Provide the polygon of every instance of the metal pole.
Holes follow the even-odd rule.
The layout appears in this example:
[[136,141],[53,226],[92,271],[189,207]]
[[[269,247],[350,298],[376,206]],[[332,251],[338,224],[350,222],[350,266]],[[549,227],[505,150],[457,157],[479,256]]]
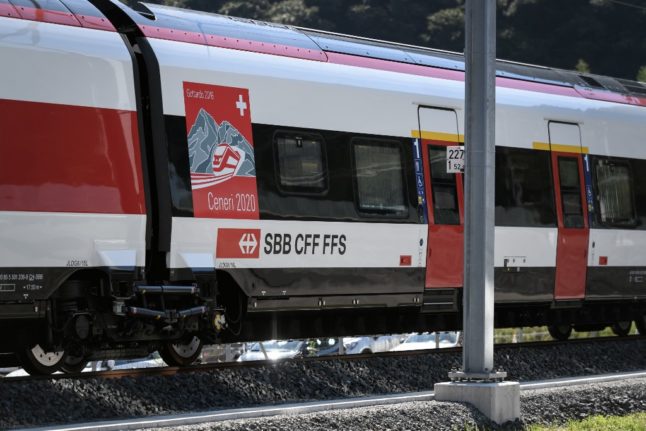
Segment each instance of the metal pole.
[[504,378],[506,373],[494,373],[493,346],[494,283],[493,277],[494,229],[495,149],[495,81],[496,0],[466,0],[466,45],[465,54],[466,68],[465,105],[465,148],[466,152],[465,177],[464,319],[463,373],[449,373],[452,378],[472,380],[477,379],[492,380]]

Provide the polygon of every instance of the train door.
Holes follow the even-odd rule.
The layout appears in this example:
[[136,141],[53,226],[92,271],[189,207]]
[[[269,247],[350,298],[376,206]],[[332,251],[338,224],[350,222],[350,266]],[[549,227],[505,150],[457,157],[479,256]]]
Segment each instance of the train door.
[[583,171],[582,150],[579,125],[555,122],[549,122],[549,134],[558,226],[555,287],[554,298],[558,300],[583,298],[585,293],[589,231],[589,226],[585,194],[585,184]]
[[462,173],[447,173],[447,147],[461,145],[463,140],[458,132],[457,114],[454,110],[420,107],[418,113],[422,158],[424,167],[425,197],[428,204],[428,223],[427,260],[425,288],[434,288],[461,287],[463,283],[463,192]]

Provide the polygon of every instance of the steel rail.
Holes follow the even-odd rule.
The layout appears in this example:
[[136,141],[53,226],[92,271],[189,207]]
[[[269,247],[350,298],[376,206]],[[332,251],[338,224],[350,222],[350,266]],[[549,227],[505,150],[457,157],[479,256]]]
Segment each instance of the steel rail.
[[[311,402],[264,406],[248,408],[226,409],[184,414],[154,416],[142,418],[90,422],[66,425],[31,428],[23,428],[24,431],[106,431],[129,430],[158,427],[181,426],[246,419],[254,419],[284,415],[306,414],[327,411],[400,404],[410,402],[429,401],[434,400],[434,393],[430,391],[408,393]],[[637,372],[605,374],[600,375],[535,381],[520,383],[521,391],[551,388],[559,388],[589,384],[614,382],[642,378],[646,378],[646,370]]]
[[[97,378],[108,379],[131,377],[154,376],[168,376],[181,373],[202,372],[208,372],[217,370],[239,368],[258,368],[296,362],[342,361],[358,361],[377,358],[402,357],[408,357],[428,355],[440,355],[462,353],[462,347],[447,348],[374,353],[345,355],[313,356],[276,360],[265,360],[255,361],[210,363],[181,367],[172,367],[168,366],[132,369],[62,374],[56,374],[44,376],[25,376],[5,378],[0,378],[0,385],[4,383],[14,383],[38,380],[91,379]],[[623,336],[611,336],[591,338],[581,338],[562,341],[555,340],[514,343],[501,343],[494,346],[495,350],[506,349],[534,349],[547,348],[562,345],[585,344],[616,342],[626,341],[635,342],[642,340],[646,340],[646,336],[638,335]]]

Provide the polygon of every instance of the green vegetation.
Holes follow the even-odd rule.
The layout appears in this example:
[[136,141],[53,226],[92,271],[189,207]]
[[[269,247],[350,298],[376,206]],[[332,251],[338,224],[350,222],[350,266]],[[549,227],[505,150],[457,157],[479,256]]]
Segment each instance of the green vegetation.
[[618,417],[593,416],[580,421],[571,421],[563,426],[549,426],[533,425],[529,427],[529,431],[620,431],[641,431],[646,430],[646,413],[639,413],[626,416]]
[[[495,329],[494,334],[494,343],[500,343],[524,342],[539,341],[547,341],[552,339],[548,332],[547,327],[543,326],[541,327],[509,328],[501,329]],[[613,336],[615,335],[610,327],[608,327],[600,331],[583,331],[581,332],[573,331],[570,338],[585,338],[596,337]],[[630,330],[630,334],[636,334],[637,332],[635,325],[633,323]]]
[[[641,0],[498,0],[498,29],[497,52],[499,58],[567,69],[574,69],[624,78],[646,80],[646,69],[643,64],[646,53],[646,34],[643,30],[646,19],[646,3]],[[268,21],[315,28],[362,36],[461,52],[464,48],[464,0],[195,0],[148,0],[152,2]],[[133,5],[138,0],[121,0]]]
[[642,66],[639,70],[636,78],[638,81],[645,82],[646,84],[646,66]]
[[589,65],[585,60],[581,59],[580,58],[575,66],[575,70],[584,73],[590,73],[590,69]]

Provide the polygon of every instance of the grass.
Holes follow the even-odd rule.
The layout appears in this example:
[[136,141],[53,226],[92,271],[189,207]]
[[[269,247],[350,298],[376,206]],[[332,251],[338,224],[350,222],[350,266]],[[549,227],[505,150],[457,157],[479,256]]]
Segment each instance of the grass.
[[553,426],[533,425],[528,427],[528,431],[642,431],[646,430],[646,413],[638,413],[625,416],[592,416],[580,421],[570,421],[565,425]]
[[[494,343],[500,343],[522,342],[539,341],[547,341],[552,339],[548,332],[547,327],[542,326],[540,327],[510,328],[500,329],[496,329],[494,333]],[[606,327],[603,331],[579,332],[573,331],[570,338],[586,338],[602,336],[615,336],[610,327]],[[635,325],[633,323],[630,330],[630,334],[635,334],[637,333]]]

